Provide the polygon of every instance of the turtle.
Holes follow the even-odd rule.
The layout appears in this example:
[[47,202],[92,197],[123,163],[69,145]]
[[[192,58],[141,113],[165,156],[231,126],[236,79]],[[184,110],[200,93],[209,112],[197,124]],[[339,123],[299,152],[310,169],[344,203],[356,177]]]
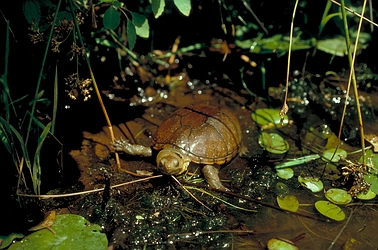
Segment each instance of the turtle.
[[125,139],[116,140],[113,144],[115,150],[124,152],[131,155],[153,156],[156,151],[156,160],[158,170],[164,174],[171,175],[179,175],[185,172],[191,162],[203,165],[202,172],[208,184],[212,187],[217,189],[226,190],[219,178],[219,166],[228,163],[238,155],[244,155],[247,151],[242,142],[242,131],[238,119],[233,112],[226,108],[213,105],[207,102],[199,102],[178,109],[164,120],[158,128],[152,138],[151,147],[140,145],[131,144]]

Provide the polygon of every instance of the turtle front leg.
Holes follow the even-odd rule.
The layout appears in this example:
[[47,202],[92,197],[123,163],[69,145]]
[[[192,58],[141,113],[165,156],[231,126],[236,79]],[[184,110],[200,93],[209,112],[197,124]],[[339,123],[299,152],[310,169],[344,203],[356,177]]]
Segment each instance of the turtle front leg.
[[138,145],[130,144],[128,141],[121,138],[122,139],[115,139],[114,143],[113,144],[113,148],[117,151],[122,151],[130,155],[136,155],[149,157],[152,156],[152,149],[149,147],[144,146],[142,145]]
[[202,172],[208,184],[213,188],[222,190],[227,191],[229,191],[230,190],[225,187],[224,187],[220,180],[219,176],[219,172],[218,168],[213,165],[206,165],[202,168]]

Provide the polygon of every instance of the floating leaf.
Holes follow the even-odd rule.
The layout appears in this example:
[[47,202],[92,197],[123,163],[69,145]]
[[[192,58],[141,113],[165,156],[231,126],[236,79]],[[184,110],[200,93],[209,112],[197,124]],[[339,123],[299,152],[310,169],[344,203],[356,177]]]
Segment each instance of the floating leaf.
[[21,241],[17,242],[10,247],[9,250],[33,249],[44,250],[50,249],[61,250],[72,249],[107,250],[108,242],[105,234],[101,233],[101,227],[95,224],[91,224],[81,216],[72,214],[64,214],[62,215],[57,215],[55,222],[51,227],[56,233],[56,235],[46,229],[35,232],[27,236]]
[[283,179],[287,180],[293,177],[294,173],[293,169],[289,168],[283,168],[275,170],[277,171],[277,176]]
[[341,149],[340,148],[336,150],[334,147],[333,149],[329,149],[324,151],[323,154],[323,159],[333,162],[338,162],[340,159],[340,155],[345,158],[347,157],[347,152],[345,150]]
[[165,0],[152,0],[152,1],[150,0],[150,2],[152,6],[152,10],[155,17],[156,18],[158,18],[163,13],[165,6]]
[[289,189],[286,184],[285,184],[281,182],[277,182],[275,186],[275,192],[277,196],[281,196],[281,197],[285,196],[289,193]]
[[269,240],[267,244],[267,249],[270,250],[298,250],[298,247],[295,246],[294,243],[288,240],[284,239],[273,238]]
[[323,215],[329,218],[337,221],[341,221],[345,219],[345,214],[341,209],[340,207],[334,204],[329,202],[330,201],[326,201],[320,200],[322,201],[317,201],[315,204],[315,208]]
[[365,181],[371,185],[370,188],[370,190],[377,194],[378,192],[378,177],[376,175],[372,174],[367,174],[369,175],[364,175],[364,177]]
[[103,23],[105,28],[113,30],[117,28],[120,22],[120,17],[118,11],[111,5],[105,12],[103,20]]
[[366,194],[362,192],[360,192],[357,196],[358,199],[363,200],[370,200],[375,198],[376,197],[376,193],[374,192],[373,192],[370,188]]
[[267,129],[271,128],[278,127],[286,126],[289,122],[288,116],[284,114],[284,118],[282,122],[281,121],[280,110],[276,109],[273,109],[266,108],[262,109],[258,109],[254,112],[251,115],[252,120],[256,122],[262,129]]
[[11,234],[6,236],[0,235],[0,249],[2,249],[6,248],[10,245],[12,244],[13,240],[23,238],[24,236],[23,234],[19,233],[13,233]]
[[175,0],[173,1],[175,5],[182,14],[186,16],[189,16],[191,9],[191,4],[190,0]]
[[[330,54],[342,57],[347,54],[347,50],[345,41],[345,37],[341,36],[336,37],[322,40],[319,40],[317,44],[317,49]],[[354,49],[354,43],[352,43],[350,49],[352,52]],[[365,46],[359,43],[358,48],[359,49],[361,49]]]
[[277,202],[280,208],[281,208],[288,211],[295,212],[297,211],[299,207],[299,203],[297,198],[296,197],[291,195],[289,195],[282,197],[278,196],[277,198]]
[[345,190],[334,188],[330,188],[332,189],[327,190],[325,194],[325,197],[330,201],[336,204],[347,204],[351,202],[352,200],[352,196]]
[[270,133],[262,132],[258,139],[258,142],[260,146],[269,152],[273,154],[282,154],[286,153],[289,149],[289,145],[287,141],[281,136],[275,133]]
[[134,24],[128,18],[127,23],[127,36],[129,49],[132,50],[134,48],[136,41],[136,30]]
[[298,179],[301,185],[315,193],[316,192],[320,192],[323,188],[323,184],[321,180],[313,178],[314,177],[303,177],[299,176]]

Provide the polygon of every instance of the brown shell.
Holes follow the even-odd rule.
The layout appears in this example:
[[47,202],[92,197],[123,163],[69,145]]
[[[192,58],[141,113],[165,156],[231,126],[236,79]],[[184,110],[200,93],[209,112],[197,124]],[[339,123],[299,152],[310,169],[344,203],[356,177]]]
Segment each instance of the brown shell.
[[157,150],[168,148],[177,148],[182,150],[182,152],[188,156],[192,162],[204,164],[223,164],[228,162],[238,154],[242,143],[242,134],[238,119],[230,110],[205,103],[197,103],[179,109],[163,121],[153,137],[152,147]]

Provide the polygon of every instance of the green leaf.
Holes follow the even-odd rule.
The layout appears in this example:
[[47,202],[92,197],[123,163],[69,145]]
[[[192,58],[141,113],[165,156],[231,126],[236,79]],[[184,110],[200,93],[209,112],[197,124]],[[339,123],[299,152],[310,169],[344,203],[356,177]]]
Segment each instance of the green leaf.
[[150,2],[152,6],[152,10],[155,17],[156,18],[158,18],[163,13],[165,6],[165,1],[163,0],[154,0],[150,1]]
[[134,24],[128,18],[127,23],[127,36],[129,49],[132,50],[134,48],[136,41],[136,32]]
[[262,109],[258,109],[254,112],[251,115],[252,120],[255,122],[264,129],[272,128],[276,127],[280,127],[288,125],[289,121],[288,116],[284,114],[284,118],[282,122],[281,121],[280,110],[276,109],[264,108]]
[[283,169],[279,169],[275,170],[277,171],[277,176],[283,179],[287,180],[293,177],[294,176],[294,172],[293,169],[289,168],[281,168]]
[[121,7],[121,3],[118,1],[114,1],[113,4],[115,7]]
[[182,14],[186,16],[189,16],[191,9],[191,4],[190,0],[174,0],[174,3],[175,5]]
[[345,219],[345,214],[341,209],[340,207],[328,201],[324,201],[320,200],[322,201],[317,201],[315,204],[315,208],[323,215],[329,218],[337,221],[341,221]]
[[306,177],[298,176],[298,181],[299,181],[301,185],[315,193],[316,192],[320,192],[323,188],[324,186],[321,180],[313,178],[314,177]]
[[340,189],[335,188],[331,188],[326,191],[325,196],[328,200],[336,204],[342,204],[342,205],[350,203],[352,201],[352,197],[347,191]]
[[71,12],[66,11],[62,11],[58,13],[57,18],[58,20],[62,21],[66,20],[71,21],[72,19],[73,21]]
[[341,157],[346,158],[347,156],[347,152],[345,150],[338,148],[337,150],[334,148],[326,150],[323,153],[323,158],[321,159],[328,161],[326,160],[333,162],[338,162],[340,160],[340,156],[343,156]]
[[371,185],[369,190],[373,191],[374,193],[378,193],[378,177],[376,175],[372,174],[367,174],[369,175],[364,175],[364,178],[367,183],[371,184]]
[[107,248],[108,242],[105,234],[101,233],[101,227],[95,224],[91,224],[84,218],[78,215],[70,214],[64,214],[60,215],[57,215],[55,222],[50,228],[55,231],[56,235],[47,229],[43,229],[33,233],[24,238],[23,240],[12,245],[9,250],[33,249],[44,250],[52,249],[59,250],[73,249],[94,250],[106,250]]
[[374,192],[370,189],[369,189],[366,194],[363,192],[359,193],[357,196],[358,199],[363,200],[371,200],[375,198],[376,197],[376,193]]
[[106,11],[104,15],[103,22],[105,28],[113,30],[118,27],[118,26],[120,22],[120,17],[118,11],[112,6],[110,6]]
[[299,207],[299,203],[297,198],[296,197],[291,195],[289,195],[282,197],[278,196],[277,198],[277,202],[280,208],[281,208],[288,211],[295,212],[297,211]]
[[136,34],[140,36],[140,37],[147,38],[149,37],[149,33],[150,29],[147,18],[143,15],[133,12],[131,12],[132,16],[132,21],[135,26]]
[[132,21],[135,26],[140,27],[142,26],[146,19],[146,17],[145,16],[135,12],[131,12],[132,16]]
[[40,5],[38,1],[34,0],[28,0],[24,2],[23,11],[28,23],[31,24],[33,23],[33,28],[36,29],[37,29],[38,26],[40,21],[41,13]]
[[269,152],[273,154],[282,154],[286,153],[289,149],[289,145],[287,141],[281,136],[279,134],[262,132],[258,139],[258,142],[260,146]]
[[298,250],[298,246],[297,248],[291,241],[285,239],[271,238],[267,243],[267,249],[272,250]]
[[23,238],[24,236],[23,234],[19,233],[13,233],[11,234],[6,236],[2,235],[0,235],[0,240],[1,244],[0,245],[0,249],[3,249],[7,247],[12,244],[13,240],[15,240],[17,238]]

